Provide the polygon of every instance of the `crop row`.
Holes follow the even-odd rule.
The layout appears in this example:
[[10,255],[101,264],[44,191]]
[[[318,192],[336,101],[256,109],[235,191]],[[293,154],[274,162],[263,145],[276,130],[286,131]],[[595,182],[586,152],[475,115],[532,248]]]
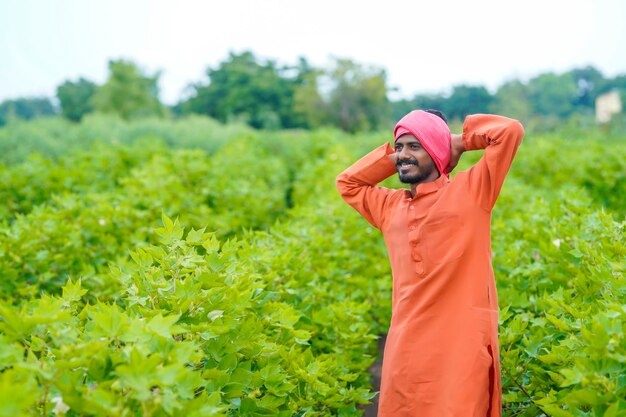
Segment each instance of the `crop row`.
[[[372,309],[380,304],[379,293],[389,291],[384,263],[372,268],[368,253],[383,254],[371,229],[361,227],[357,218],[346,221],[348,210],[334,203],[334,192],[317,194],[319,205],[299,205],[269,231],[248,232],[243,238],[220,242],[213,233],[193,229],[186,231],[166,217],[157,233],[159,243],[136,248],[128,259],[111,266],[106,282],[114,291],[92,294],[77,280],[67,281],[60,296],[34,297],[18,306],[0,306],[3,364],[0,386],[15,399],[0,415],[18,414],[47,415],[60,404],[78,415],[239,415],[243,416],[358,415],[357,405],[366,403],[371,396],[366,369],[375,358],[375,337],[388,317],[371,318],[381,315]],[[333,174],[328,165],[314,163],[302,170],[293,196],[304,197],[315,173]],[[349,246],[357,238],[362,244],[357,252]],[[331,154],[341,159],[340,150]]]
[[[379,135],[353,137],[327,132],[227,133],[208,134],[180,125],[113,125],[112,131],[124,138],[118,144],[92,139],[106,132],[98,118],[73,128],[66,154],[48,128],[26,144],[41,147],[40,156],[25,156],[27,146],[8,153],[1,171],[0,280],[0,415],[77,415],[360,416],[359,406],[373,396],[366,370],[376,356],[376,339],[389,324],[391,277],[381,236],[339,199],[333,184],[335,175],[368,149],[386,139]],[[494,211],[492,239],[501,313],[500,335],[505,416],[626,416],[626,288],[624,277],[626,246],[624,235],[626,148],[617,139],[601,144],[570,138],[526,138]],[[176,136],[187,128],[191,136],[176,145]],[[461,170],[481,155],[465,155]],[[206,127],[202,119],[194,119],[190,125]],[[35,129],[28,123],[13,129]],[[81,144],[77,131],[89,139]],[[51,138],[47,148],[39,138]],[[397,187],[396,178],[385,183]]]

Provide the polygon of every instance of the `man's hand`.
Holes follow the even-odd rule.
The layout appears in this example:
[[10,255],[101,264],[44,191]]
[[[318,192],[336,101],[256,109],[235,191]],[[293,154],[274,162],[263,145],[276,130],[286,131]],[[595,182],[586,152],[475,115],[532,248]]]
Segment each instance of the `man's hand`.
[[463,152],[465,152],[465,148],[463,142],[463,138],[462,134],[451,134],[451,150],[450,161],[446,171],[448,173],[452,172],[457,165]]

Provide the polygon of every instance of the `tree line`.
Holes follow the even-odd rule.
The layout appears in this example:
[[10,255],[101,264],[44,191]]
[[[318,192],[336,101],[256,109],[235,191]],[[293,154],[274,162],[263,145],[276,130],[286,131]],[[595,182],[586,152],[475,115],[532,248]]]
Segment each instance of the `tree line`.
[[101,86],[87,79],[67,80],[56,88],[57,107],[49,97],[4,100],[0,105],[0,127],[12,119],[26,119],[61,114],[64,118],[78,122],[85,115],[92,112],[113,113],[126,120],[144,117],[175,117],[190,114],[203,114],[223,122],[238,121],[262,129],[299,128],[312,129],[332,125],[350,133],[385,128],[414,108],[433,108],[441,110],[449,119],[458,120],[471,113],[497,113],[528,121],[534,118],[548,118],[563,120],[573,116],[593,114],[596,96],[612,90],[620,91],[623,102],[626,97],[626,74],[607,78],[593,66],[579,67],[563,73],[543,73],[524,82],[516,79],[502,83],[492,95],[484,86],[463,84],[453,86],[449,93],[419,94],[410,99],[389,100],[391,90],[384,69],[360,64],[349,59],[335,59],[329,68],[315,68],[303,57],[294,65],[279,65],[275,60],[263,60],[248,52],[232,53],[222,62],[206,69],[206,79],[190,84],[183,99],[173,106],[165,106],[159,99],[158,83],[161,73],[147,74],[131,60],[112,60],[108,62],[109,78]]

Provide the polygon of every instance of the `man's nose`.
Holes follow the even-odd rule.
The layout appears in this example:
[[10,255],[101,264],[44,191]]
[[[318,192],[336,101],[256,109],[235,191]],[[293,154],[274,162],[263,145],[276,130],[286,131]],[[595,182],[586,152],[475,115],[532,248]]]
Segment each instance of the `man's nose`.
[[405,147],[401,147],[403,148],[398,152],[398,159],[408,159],[409,156],[407,152]]

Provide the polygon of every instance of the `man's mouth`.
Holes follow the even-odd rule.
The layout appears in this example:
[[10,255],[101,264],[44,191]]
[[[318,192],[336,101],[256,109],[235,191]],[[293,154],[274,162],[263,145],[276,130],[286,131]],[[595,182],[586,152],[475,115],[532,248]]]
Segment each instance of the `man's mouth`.
[[407,169],[413,166],[417,166],[417,163],[413,162],[404,161],[396,164],[397,167],[401,169]]

